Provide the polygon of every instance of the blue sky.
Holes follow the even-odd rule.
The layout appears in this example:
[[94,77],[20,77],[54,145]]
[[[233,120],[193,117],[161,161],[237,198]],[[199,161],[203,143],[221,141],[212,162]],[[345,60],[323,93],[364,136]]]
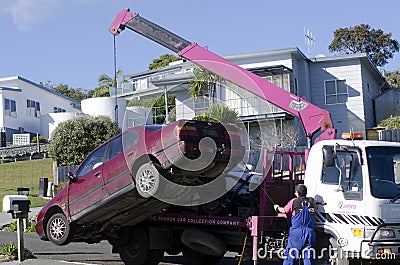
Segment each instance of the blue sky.
[[[331,55],[327,48],[333,38],[333,32],[340,27],[348,27],[363,23],[369,24],[374,28],[380,28],[386,33],[392,33],[392,37],[400,41],[400,23],[399,17],[400,2],[396,0],[380,1],[325,1],[321,0],[285,1],[250,0],[246,1],[226,0],[203,0],[199,1],[181,0],[21,0],[0,0],[0,30],[1,36],[0,63],[0,77],[5,77],[18,75],[36,82],[51,82],[54,86],[63,83],[75,88],[94,89],[97,85],[97,78],[104,73],[113,76],[113,38],[108,29],[116,13],[125,8],[131,8],[131,12],[137,12],[142,16],[191,41],[207,47],[212,51],[221,55],[297,47],[307,54],[307,47],[304,40],[304,28],[308,28],[317,39],[311,50],[311,57],[320,54]],[[125,30],[117,39],[117,66],[126,74],[145,71],[152,60],[170,51],[131,31]],[[391,70],[400,69],[400,56],[398,52],[384,69]]]

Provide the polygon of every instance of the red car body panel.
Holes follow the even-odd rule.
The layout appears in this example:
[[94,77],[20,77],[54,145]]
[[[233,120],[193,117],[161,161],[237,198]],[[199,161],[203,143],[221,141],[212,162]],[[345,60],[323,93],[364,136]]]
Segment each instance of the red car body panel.
[[[240,143],[240,138],[231,137],[232,141],[236,141],[234,150],[231,150],[231,141],[221,125],[206,122],[181,120],[162,127],[156,126],[134,127],[110,139],[92,151],[74,172],[76,181],[71,182],[41,209],[37,217],[36,231],[42,239],[46,239],[46,221],[57,211],[62,211],[70,222],[87,229],[100,226],[104,229],[108,226],[139,222],[169,205],[153,198],[142,198],[137,194],[133,177],[135,168],[145,158],[153,157],[153,161],[160,165],[163,169],[171,171],[174,167],[175,160],[185,157],[195,157],[199,155],[199,142],[201,138],[210,137],[215,141],[217,148],[217,155],[215,159],[227,164],[227,158],[234,157],[237,163],[242,160],[244,153],[244,148]],[[82,233],[76,236],[76,241],[86,241],[103,239],[104,234],[101,230]],[[198,135],[192,135],[196,130],[198,131]],[[187,172],[193,174],[197,173]]]

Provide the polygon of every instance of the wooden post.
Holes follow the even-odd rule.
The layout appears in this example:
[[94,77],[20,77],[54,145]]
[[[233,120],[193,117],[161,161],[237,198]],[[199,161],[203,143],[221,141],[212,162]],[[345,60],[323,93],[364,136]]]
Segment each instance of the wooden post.
[[59,186],[58,179],[58,168],[57,161],[53,161],[53,184],[57,186],[58,184]]

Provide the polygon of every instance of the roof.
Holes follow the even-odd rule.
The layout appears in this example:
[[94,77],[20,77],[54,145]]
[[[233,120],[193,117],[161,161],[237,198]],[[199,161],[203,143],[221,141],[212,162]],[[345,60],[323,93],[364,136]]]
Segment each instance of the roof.
[[371,61],[366,53],[357,53],[355,54],[346,54],[330,56],[320,56],[315,58],[311,58],[310,60],[315,63],[322,62],[337,61],[352,60],[357,59],[363,62],[365,66],[366,66],[374,72],[377,76],[377,77],[386,82],[385,78],[376,66]]
[[[14,77],[10,77],[0,78],[0,82],[3,81],[15,80],[19,80],[34,86],[44,91],[65,99],[69,101],[75,105],[78,105],[79,103],[79,102],[67,96],[61,94],[34,82],[20,76],[12,76]],[[6,88],[3,90],[9,90],[21,92],[16,89]]]
[[124,76],[124,79],[135,79],[142,78],[148,76],[150,76],[157,73],[170,72],[175,69],[179,70],[189,65],[189,66],[193,64],[192,62],[188,62],[184,60],[185,61],[183,61],[179,63],[173,62],[174,63],[164,67],[163,67],[152,70],[148,70],[141,72],[133,74],[128,74]]
[[264,56],[270,56],[286,54],[291,54],[300,59],[309,60],[300,50],[299,48],[295,47],[293,48],[287,48],[279,49],[264,51],[251,52],[245,53],[235,54],[224,56],[223,57],[228,60],[246,59],[251,58],[256,58]]
[[[258,58],[264,56],[271,56],[283,54],[291,54],[300,59],[309,60],[298,48],[284,48],[286,49],[281,49],[264,51],[244,53],[229,55],[223,57],[228,60],[234,60],[252,58]],[[178,64],[174,64],[164,67],[152,70],[149,70],[134,74],[125,75],[124,79],[136,79],[141,78],[155,74],[173,70],[176,69],[180,69],[186,66],[194,64],[192,62],[183,60],[183,62]]]

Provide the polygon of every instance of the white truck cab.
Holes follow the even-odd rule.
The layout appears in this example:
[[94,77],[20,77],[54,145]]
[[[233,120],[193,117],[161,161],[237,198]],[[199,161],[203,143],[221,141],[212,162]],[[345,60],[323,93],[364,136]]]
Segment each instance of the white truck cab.
[[338,254],[350,258],[377,259],[394,259],[400,255],[400,143],[377,141],[355,140],[327,140],[316,143],[310,150],[305,178],[305,184],[308,188],[308,196],[315,198],[316,206],[316,230],[330,238],[329,244],[324,244],[338,249]]

